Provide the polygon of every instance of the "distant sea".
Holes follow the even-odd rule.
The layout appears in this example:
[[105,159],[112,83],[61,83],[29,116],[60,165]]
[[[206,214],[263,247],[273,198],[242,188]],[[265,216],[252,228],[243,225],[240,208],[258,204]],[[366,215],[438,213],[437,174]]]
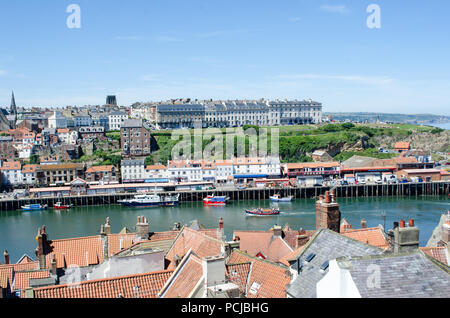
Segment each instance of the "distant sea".
[[428,125],[433,126],[441,128],[446,130],[450,130],[450,122],[446,123],[434,124],[430,124]]

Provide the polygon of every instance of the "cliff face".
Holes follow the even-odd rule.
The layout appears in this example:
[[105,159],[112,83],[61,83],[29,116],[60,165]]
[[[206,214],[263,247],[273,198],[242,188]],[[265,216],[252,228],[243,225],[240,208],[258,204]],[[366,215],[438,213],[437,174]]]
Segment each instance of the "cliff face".
[[446,152],[450,150],[450,131],[448,130],[442,131],[444,132],[434,134],[427,132],[418,133],[414,133],[400,140],[394,136],[390,136],[374,137],[374,139],[380,146],[384,148],[393,148],[395,142],[400,141],[406,141],[411,143],[411,148],[434,152]]

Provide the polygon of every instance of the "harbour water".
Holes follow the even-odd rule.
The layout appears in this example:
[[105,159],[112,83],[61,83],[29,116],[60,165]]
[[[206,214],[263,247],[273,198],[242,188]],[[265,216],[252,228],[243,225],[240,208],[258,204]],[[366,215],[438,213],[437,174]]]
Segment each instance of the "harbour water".
[[[272,203],[268,200],[260,201],[231,201],[224,207],[203,206],[201,202],[184,203],[177,207],[157,208],[134,208],[117,205],[80,207],[64,211],[50,210],[30,212],[14,211],[0,212],[0,253],[7,249],[11,257],[11,261],[15,262],[25,253],[34,259],[34,251],[36,247],[35,239],[38,228],[45,224],[50,239],[59,239],[95,235],[99,235],[100,225],[104,224],[106,217],[110,217],[112,233],[118,233],[124,226],[134,232],[137,216],[144,215],[150,221],[150,231],[163,231],[171,229],[174,223],[188,224],[196,219],[207,228],[217,227],[219,218],[223,216],[226,239],[232,239],[233,230],[267,230],[276,224],[281,225],[289,224],[293,229],[315,229],[315,201],[311,199],[298,199],[290,203]],[[420,229],[420,241],[421,247],[425,245],[439,221],[441,215],[450,209],[450,200],[445,196],[436,197],[425,196],[415,198],[399,197],[338,198],[343,219],[347,219],[355,228],[359,228],[361,219],[365,219],[369,227],[386,224],[386,230],[391,228],[394,221],[404,219],[415,218],[415,223]],[[244,208],[278,206],[281,211],[280,215],[263,217],[253,216],[245,216]]]

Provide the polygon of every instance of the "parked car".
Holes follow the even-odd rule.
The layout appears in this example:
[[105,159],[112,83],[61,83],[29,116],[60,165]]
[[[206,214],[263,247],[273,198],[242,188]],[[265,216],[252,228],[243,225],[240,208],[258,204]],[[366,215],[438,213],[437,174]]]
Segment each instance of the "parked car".
[[242,185],[240,185],[236,187],[238,188],[236,189],[241,190],[246,189],[246,187]]

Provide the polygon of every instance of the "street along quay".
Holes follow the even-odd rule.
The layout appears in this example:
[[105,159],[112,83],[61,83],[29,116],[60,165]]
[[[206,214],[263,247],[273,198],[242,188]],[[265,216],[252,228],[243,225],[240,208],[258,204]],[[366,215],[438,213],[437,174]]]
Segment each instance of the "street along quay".
[[[201,190],[173,191],[157,191],[162,195],[170,195],[176,192],[180,194],[179,202],[194,202],[201,201],[208,195],[227,196],[233,201],[262,200],[268,200],[270,196],[277,194],[284,196],[292,196],[297,199],[309,199],[317,197],[326,191],[330,190],[330,186],[319,186],[315,187],[288,187],[254,188],[236,189],[236,188]],[[450,188],[450,181],[437,181],[432,182],[385,184],[367,184],[345,185],[339,186],[335,188],[336,197],[347,198],[370,197],[413,196],[448,196]],[[35,204],[48,205],[51,209],[58,201],[65,205],[80,206],[113,205],[118,204],[119,200],[132,198],[136,193],[126,193],[101,194],[89,195],[69,195],[32,198],[4,199],[0,200],[0,211],[7,211],[16,210],[27,204]]]

